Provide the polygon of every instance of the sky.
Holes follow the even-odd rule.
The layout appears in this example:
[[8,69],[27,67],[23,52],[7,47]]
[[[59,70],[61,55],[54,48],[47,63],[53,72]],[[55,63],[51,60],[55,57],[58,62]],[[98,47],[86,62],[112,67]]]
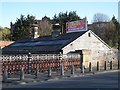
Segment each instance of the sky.
[[[12,2],[5,0],[7,1],[2,1],[0,4],[0,12],[1,10],[0,15],[1,20],[0,22],[0,26],[5,27],[10,27],[10,22],[16,23],[15,22],[18,17],[19,19],[21,14],[27,16],[29,14],[35,16],[37,20],[41,20],[43,16],[44,18],[45,14],[46,16],[51,18],[52,20],[52,18],[56,13],[57,15],[61,12],[65,12],[68,11],[68,12],[72,11],[76,11],[77,14],[82,18],[87,17],[88,22],[89,24],[92,23],[94,14],[98,13],[102,13],[106,15],[111,19],[113,16],[114,15],[118,20],[118,4],[117,0],[116,2],[103,2],[105,1],[101,2],[94,2],[96,1],[90,2],[59,2],[41,2],[35,1],[35,0],[31,2],[26,0],[20,2],[10,1]],[[25,1],[27,2],[24,2]]]

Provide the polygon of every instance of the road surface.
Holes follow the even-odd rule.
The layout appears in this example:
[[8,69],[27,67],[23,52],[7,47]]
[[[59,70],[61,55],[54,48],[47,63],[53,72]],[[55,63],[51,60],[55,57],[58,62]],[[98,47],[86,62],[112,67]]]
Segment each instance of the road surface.
[[[17,85],[13,88],[119,88],[118,85],[119,84],[118,81],[118,72],[109,72],[105,73],[91,75],[88,75],[80,77],[75,77],[69,78],[58,80],[53,80],[47,81],[40,83],[39,82],[35,83],[28,84],[22,85]],[[120,75],[120,72],[119,73]]]

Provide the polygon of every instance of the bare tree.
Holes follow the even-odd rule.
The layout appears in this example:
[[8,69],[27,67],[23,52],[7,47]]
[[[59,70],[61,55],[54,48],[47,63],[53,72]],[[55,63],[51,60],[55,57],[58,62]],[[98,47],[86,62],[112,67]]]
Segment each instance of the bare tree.
[[110,20],[108,16],[102,13],[98,13],[94,14],[93,18],[93,22],[109,22]]
[[115,32],[115,26],[113,22],[98,22],[93,24],[94,26],[94,32],[102,39],[111,46],[112,46],[113,41],[113,37],[115,36],[113,36]]
[[52,29],[52,25],[49,21],[45,20],[44,19],[41,23],[40,21],[40,32],[39,30],[40,36],[42,36],[51,35]]
[[92,25],[92,31],[94,32],[102,39],[111,46],[114,45],[111,43],[114,43],[113,40],[114,35],[113,37],[113,35],[115,31],[115,27],[114,23],[110,21],[108,16],[104,14],[98,13],[94,15],[93,20],[94,21]]

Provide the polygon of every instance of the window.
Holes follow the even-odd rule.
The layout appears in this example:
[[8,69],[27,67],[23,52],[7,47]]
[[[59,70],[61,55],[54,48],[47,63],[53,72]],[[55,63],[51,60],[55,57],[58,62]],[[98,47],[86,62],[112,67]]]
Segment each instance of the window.
[[91,35],[92,34],[88,33],[88,37],[91,37]]

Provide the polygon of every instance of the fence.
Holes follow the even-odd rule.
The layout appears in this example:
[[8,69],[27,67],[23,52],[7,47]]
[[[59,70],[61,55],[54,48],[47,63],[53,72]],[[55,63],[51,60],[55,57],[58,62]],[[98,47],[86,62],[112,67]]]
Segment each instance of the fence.
[[[20,75],[20,80],[21,80],[25,79],[24,74],[30,74],[35,73],[33,74],[37,77],[39,72],[48,72],[48,77],[50,77],[54,74],[51,72],[57,72],[55,73],[57,74],[61,74],[59,75],[64,76],[67,72],[70,75],[79,74],[81,70],[82,75],[84,73],[91,73],[98,71],[102,71],[111,70],[115,69],[115,70],[120,68],[120,61],[118,60],[117,62],[115,61],[110,60],[110,62],[106,61],[103,61],[103,63],[101,66],[99,61],[98,60],[95,66],[92,65],[92,62],[89,62],[89,67],[87,68],[85,68],[83,62],[82,64],[80,58],[82,57],[79,55],[69,55],[53,54],[47,54],[49,55],[43,54],[29,54],[27,55],[2,55],[2,62],[0,63],[4,64],[2,66],[3,77],[3,81],[6,82],[9,75],[16,74]],[[57,73],[58,70],[59,73]],[[77,69],[78,68],[80,69]],[[72,73],[69,73],[70,72]]]
[[63,64],[64,68],[64,70],[66,70],[70,69],[72,64],[73,64],[75,68],[80,68],[80,55],[73,56],[75,57],[69,55],[53,54],[30,54],[30,53],[27,55],[2,55],[2,73],[6,68],[9,75],[14,74],[15,74],[19,73],[21,68],[23,67],[24,68],[24,72],[27,73],[33,73],[37,70],[39,72],[44,72],[48,70],[48,67],[50,67],[52,71],[59,71],[60,69],[60,65]]

